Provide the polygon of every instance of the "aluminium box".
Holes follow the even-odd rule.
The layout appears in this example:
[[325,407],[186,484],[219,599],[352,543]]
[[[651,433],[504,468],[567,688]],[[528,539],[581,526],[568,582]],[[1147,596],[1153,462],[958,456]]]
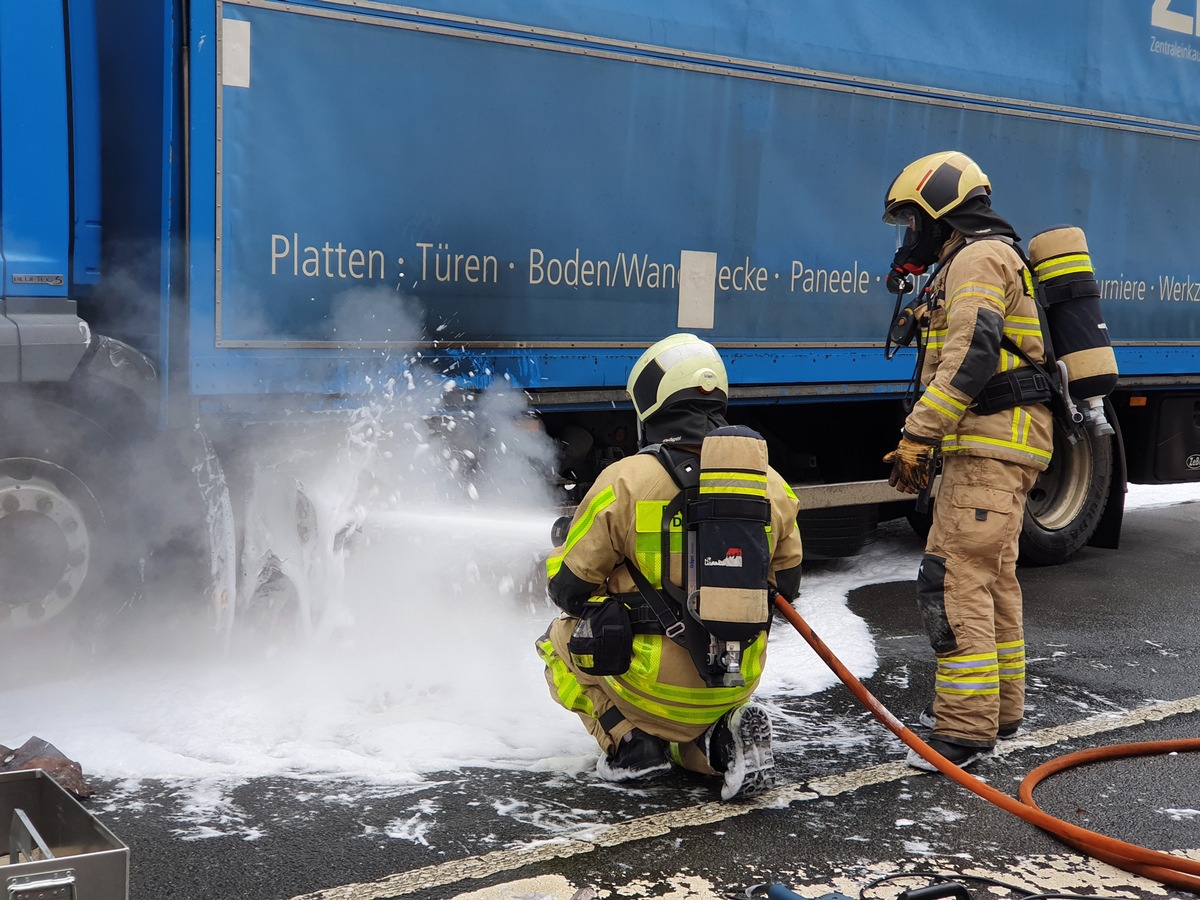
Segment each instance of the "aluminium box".
[[41,769],[0,773],[0,893],[0,900],[128,900],[129,849],[106,828],[71,795]]

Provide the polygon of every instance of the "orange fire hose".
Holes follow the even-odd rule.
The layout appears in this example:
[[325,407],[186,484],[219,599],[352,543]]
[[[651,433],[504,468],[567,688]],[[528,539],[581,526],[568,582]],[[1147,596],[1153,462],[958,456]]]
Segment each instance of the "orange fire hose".
[[1084,853],[1116,867],[1172,887],[1200,894],[1200,862],[1131,844],[1072,824],[1045,813],[1032,801],[1033,788],[1045,777],[1075,765],[1120,757],[1200,750],[1200,740],[1187,740],[1118,745],[1073,753],[1047,762],[1030,773],[1020,785],[1020,802],[997,790],[949,761],[926,744],[879,702],[841,662],[788,602],[776,595],[775,605],[818,655],[871,713],[907,745],[957,783],[999,807],[1048,832]]

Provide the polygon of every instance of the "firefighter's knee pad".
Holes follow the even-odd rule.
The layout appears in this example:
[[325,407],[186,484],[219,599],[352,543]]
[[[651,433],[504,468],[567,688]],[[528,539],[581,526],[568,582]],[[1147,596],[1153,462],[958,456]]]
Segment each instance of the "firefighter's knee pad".
[[957,642],[947,618],[945,607],[945,591],[946,559],[927,553],[923,559],[917,576],[917,604],[927,636],[935,653],[943,654],[956,650]]

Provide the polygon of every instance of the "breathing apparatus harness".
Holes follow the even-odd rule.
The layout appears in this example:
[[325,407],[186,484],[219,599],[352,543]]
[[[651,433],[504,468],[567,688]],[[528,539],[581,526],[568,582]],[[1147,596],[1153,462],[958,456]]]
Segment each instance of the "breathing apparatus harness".
[[938,264],[911,304],[903,305],[904,296],[913,289],[912,280],[889,277],[888,283],[896,292],[896,306],[885,344],[885,357],[890,360],[900,347],[908,347],[923,327],[923,333],[918,343],[915,367],[902,401],[906,412],[912,410],[924,363],[932,313],[940,304],[943,295],[933,288],[938,274],[946,270],[959,252],[977,240],[1001,240],[1013,248],[1023,262],[1027,288],[1034,298],[1043,342],[1044,363],[1039,363],[1006,334],[1001,336],[1000,347],[1018,357],[1027,365],[993,375],[972,402],[971,410],[979,415],[987,415],[1024,405],[1046,403],[1063,426],[1069,441],[1073,444],[1080,440],[1083,416],[1074,403],[1067,387],[1068,377],[1065,365],[1056,358],[1046,310],[1048,304],[1043,287],[1034,274],[1034,267],[1018,242],[1004,236],[996,235],[969,239]]
[[[639,451],[657,456],[680,490],[662,511],[660,529],[661,591],[629,559],[625,566],[666,636],[687,650],[697,671],[709,687],[745,686],[740,664],[747,645],[771,626],[771,589],[767,579],[771,552],[765,531],[770,523],[770,503],[766,496],[766,444],[759,434],[742,426],[725,426],[705,437],[700,457],[658,443]],[[683,539],[683,586],[675,585],[670,578],[672,523]]]

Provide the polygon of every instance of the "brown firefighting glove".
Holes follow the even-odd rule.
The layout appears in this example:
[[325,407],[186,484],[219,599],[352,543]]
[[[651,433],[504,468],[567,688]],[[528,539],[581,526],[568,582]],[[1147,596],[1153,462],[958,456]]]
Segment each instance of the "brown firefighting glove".
[[904,493],[919,494],[928,486],[933,470],[933,456],[934,444],[921,440],[915,440],[903,433],[901,439],[896,449],[883,456],[883,461],[892,463],[892,470],[889,476],[889,484]]

